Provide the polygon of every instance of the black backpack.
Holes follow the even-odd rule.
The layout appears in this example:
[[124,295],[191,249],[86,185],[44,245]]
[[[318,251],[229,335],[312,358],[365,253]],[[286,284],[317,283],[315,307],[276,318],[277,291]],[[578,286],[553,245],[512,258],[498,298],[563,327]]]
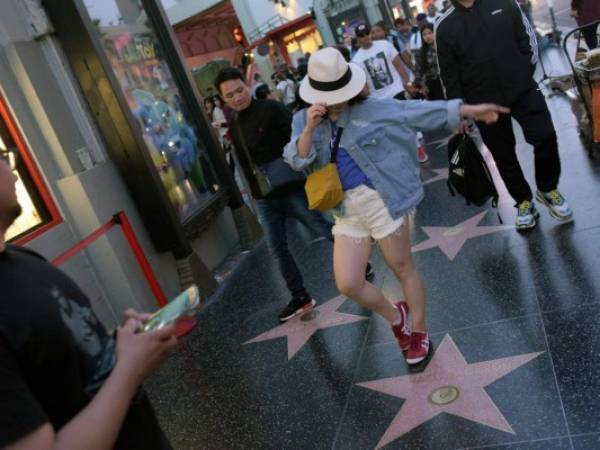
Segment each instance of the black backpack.
[[456,191],[465,198],[467,205],[473,204],[477,206],[481,206],[487,202],[491,197],[492,201],[492,207],[497,207],[498,199],[498,194],[489,170],[477,146],[468,134],[456,134],[448,141],[448,157],[449,165],[448,186],[451,194],[454,196]]

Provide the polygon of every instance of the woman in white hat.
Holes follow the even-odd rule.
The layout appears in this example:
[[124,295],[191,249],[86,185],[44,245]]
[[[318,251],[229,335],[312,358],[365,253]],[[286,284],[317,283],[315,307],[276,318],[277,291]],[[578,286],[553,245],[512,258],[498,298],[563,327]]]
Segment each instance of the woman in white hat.
[[[344,199],[334,212],[335,220],[334,267],[336,282],[340,292],[381,315],[389,321],[409,364],[419,363],[428,356],[429,340],[425,319],[425,294],[421,279],[412,261],[407,216],[417,206],[424,196],[417,157],[413,149],[417,131],[429,131],[442,128],[457,129],[466,117],[491,124],[509,110],[496,105],[465,105],[460,100],[427,102],[369,98],[365,88],[366,75],[360,66],[346,62],[340,52],[332,47],[315,52],[308,63],[308,74],[302,81],[299,92],[302,99],[312,106],[294,115],[291,141],[283,152],[286,160],[295,170],[317,169],[329,163],[337,134],[343,130],[337,151],[336,164],[344,192]],[[401,283],[406,301],[394,305],[385,298],[381,290],[364,279],[365,268],[371,252],[371,239],[378,241],[386,263]],[[406,320],[410,309],[411,324]]]

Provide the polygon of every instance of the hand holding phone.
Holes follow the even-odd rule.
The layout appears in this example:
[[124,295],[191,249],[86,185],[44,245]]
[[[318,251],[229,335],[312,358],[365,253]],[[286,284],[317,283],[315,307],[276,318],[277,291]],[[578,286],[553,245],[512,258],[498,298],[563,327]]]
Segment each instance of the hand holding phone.
[[175,322],[176,320],[185,315],[189,315],[200,304],[200,298],[199,291],[196,285],[193,285],[183,292],[162,308],[150,316],[148,320],[143,323],[142,331],[148,331],[160,329]]

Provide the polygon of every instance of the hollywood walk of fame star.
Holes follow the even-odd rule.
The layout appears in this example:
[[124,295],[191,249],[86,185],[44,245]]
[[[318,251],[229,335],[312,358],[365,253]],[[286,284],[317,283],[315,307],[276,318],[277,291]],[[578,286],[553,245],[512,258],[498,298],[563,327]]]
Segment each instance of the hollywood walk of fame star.
[[436,173],[436,175],[428,179],[423,182],[423,185],[425,185],[436,182],[442,180],[447,180],[448,178],[448,170],[447,168],[443,168],[441,169],[432,169],[432,171]]
[[430,238],[412,247],[412,253],[438,247],[450,260],[454,259],[468,239],[514,228],[512,225],[484,226],[477,226],[481,221],[487,212],[487,210],[453,227],[427,226],[420,227]]
[[[288,345],[288,361],[299,351],[318,330],[360,321],[367,320],[369,317],[337,312],[337,309],[345,302],[346,297],[340,295],[320,305],[313,310],[302,315],[294,317],[285,323],[274,328],[244,343],[244,345],[283,337],[287,337]],[[315,317],[311,320],[305,320],[309,317]]]
[[405,399],[400,410],[378,443],[376,449],[382,447],[442,413],[448,413],[509,433],[516,434],[484,388],[488,385],[501,378],[539,356],[542,352],[531,353],[470,364],[468,364],[451,337],[446,335],[425,370],[421,373],[371,381],[357,384],[362,387]]

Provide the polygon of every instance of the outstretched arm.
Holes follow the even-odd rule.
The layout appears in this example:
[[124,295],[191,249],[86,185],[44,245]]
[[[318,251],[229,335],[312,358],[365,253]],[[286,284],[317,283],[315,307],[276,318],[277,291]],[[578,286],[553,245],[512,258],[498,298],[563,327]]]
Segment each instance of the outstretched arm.
[[445,128],[452,130],[458,129],[462,121],[466,119],[472,119],[479,122],[490,123],[496,122],[501,114],[510,113],[509,109],[493,104],[485,104],[473,105],[463,104],[461,100],[451,100],[449,101],[431,101],[427,102],[413,101],[398,102],[398,106],[403,111],[398,115],[412,128],[421,131],[432,131]]

